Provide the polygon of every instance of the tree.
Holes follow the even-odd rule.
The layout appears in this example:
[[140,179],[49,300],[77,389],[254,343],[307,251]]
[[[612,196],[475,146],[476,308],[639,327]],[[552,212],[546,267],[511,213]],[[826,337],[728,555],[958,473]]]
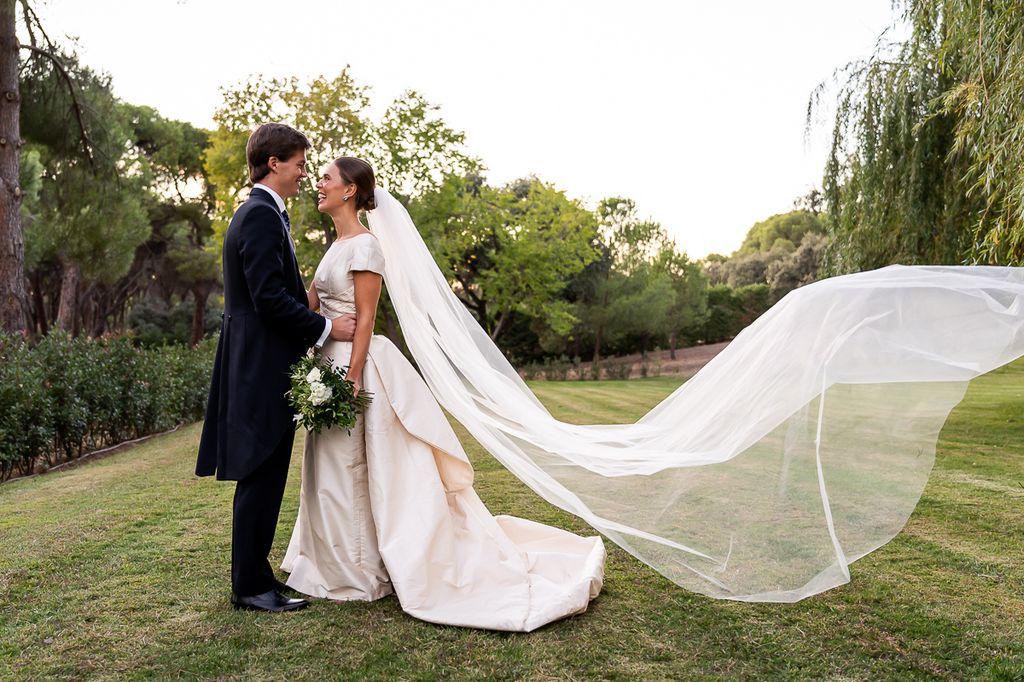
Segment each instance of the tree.
[[0,121],[0,193],[0,328],[11,332],[24,329],[27,298],[24,283],[24,245],[20,217],[21,197],[19,162],[21,133],[19,124],[18,41],[15,30],[16,18],[16,0],[0,0]]
[[[213,187],[215,203],[214,244],[219,248],[231,217],[249,186],[245,147],[249,134],[260,124],[273,121],[288,122],[306,134],[312,146],[307,153],[308,165],[314,177],[322,164],[345,151],[349,155],[360,155],[368,145],[370,137],[366,111],[369,104],[367,88],[356,83],[346,69],[332,79],[320,77],[304,84],[296,78],[280,79],[253,78],[235,87],[222,89],[223,101],[213,116],[217,126],[211,135],[205,159],[207,177]],[[320,215],[316,209],[314,182],[288,208],[300,266],[308,277],[333,240],[334,231],[329,219]]]
[[446,177],[453,175],[463,175],[480,170],[480,163],[463,152],[464,134],[449,127],[439,115],[439,107],[430,103],[420,94],[411,90],[404,93],[390,104],[379,122],[369,127],[369,143],[363,151],[365,158],[375,167],[375,172],[391,192],[411,198],[440,187]]
[[[62,173],[44,176],[43,211],[33,222],[26,238],[31,244],[32,260],[26,264],[31,268],[46,260],[57,264],[62,272],[56,326],[76,335],[80,328],[82,309],[81,293],[88,283],[96,281],[111,285],[127,271],[132,262],[136,247],[146,239],[150,231],[142,204],[142,189],[137,181],[125,181],[113,192],[89,173],[66,168]],[[93,314],[89,333],[100,333],[103,316]]]
[[808,210],[795,210],[787,213],[774,215],[767,219],[757,223],[750,228],[737,254],[767,253],[773,250],[779,242],[788,242],[791,251],[800,243],[806,233],[824,234],[825,226],[815,213]]
[[[287,121],[308,136],[312,146],[307,155],[314,179],[321,166],[342,155],[362,157],[373,165],[378,183],[407,204],[409,198],[439,188],[446,174],[468,174],[476,171],[481,165],[463,149],[464,134],[449,127],[439,115],[439,109],[411,90],[394,99],[378,121],[369,118],[369,88],[358,83],[346,68],[333,78],[321,76],[303,84],[299,79],[269,79],[258,77],[223,91],[224,101],[213,117],[218,127],[212,132],[205,158],[206,175],[214,190],[213,248],[218,254],[230,219],[248,185],[245,143],[252,129],[268,121]],[[313,180],[308,190],[290,203],[289,212],[299,266],[307,280],[335,238],[334,228],[329,218],[318,212]],[[378,317],[386,334],[398,344],[403,344],[386,288],[378,308]]]
[[[136,285],[119,287],[124,300],[149,288],[147,278],[138,275],[151,270],[162,287],[165,304],[174,295],[191,295],[192,301],[190,344],[195,345],[203,338],[207,323],[207,300],[220,284],[220,252],[211,246],[213,234],[211,216],[214,204],[213,192],[207,180],[203,161],[210,134],[187,123],[166,119],[150,107],[125,105],[125,110],[131,126],[134,145],[146,161],[153,186],[147,208],[151,232],[147,243],[136,252],[136,258],[127,276]],[[114,306],[123,305],[123,301],[115,301]]]
[[[1024,194],[1024,170],[1019,162],[1020,142],[1024,137],[1024,54],[1020,49],[1020,37],[1024,31],[1024,1],[953,3],[938,0],[902,0],[894,4],[909,28],[909,37],[903,42],[883,43],[870,59],[841,68],[836,79],[839,85],[831,155],[825,170],[824,191],[831,221],[828,266],[832,272],[854,271],[894,263],[1024,263],[1024,215],[1019,198]],[[827,92],[825,83],[812,94],[809,116]]]
[[145,217],[156,164],[147,158],[145,135],[138,146],[126,109],[112,94],[109,77],[81,66],[74,54],[62,51],[45,32],[27,1],[20,1],[29,43],[20,45],[29,58],[20,67],[18,109],[20,132],[25,146],[21,150],[22,204],[17,227],[5,224],[9,234],[21,230],[24,247],[21,268],[28,277],[32,305],[25,305],[33,329],[46,334],[51,321],[75,334],[82,325],[89,333],[102,334],[112,313],[111,302],[124,298],[117,279],[127,271],[137,246],[144,241],[148,230]]
[[[358,83],[346,69],[333,78],[321,76],[303,84],[298,78],[280,79],[253,78],[235,87],[223,89],[223,102],[213,116],[217,127],[212,133],[205,159],[206,175],[213,186],[216,209],[214,222],[215,244],[220,245],[229,220],[249,185],[245,155],[245,142],[254,127],[269,121],[285,121],[306,134],[312,145],[306,156],[315,177],[321,166],[342,155],[362,157],[372,164],[379,184],[401,197],[414,196],[439,187],[447,173],[467,173],[476,170],[480,164],[463,150],[464,134],[449,127],[438,115],[438,109],[414,92],[406,92],[390,104],[378,122],[369,118],[369,88]],[[335,237],[332,221],[317,211],[314,180],[289,208],[298,259],[305,275],[309,276]]]
[[767,284],[754,284],[734,289],[721,283],[708,288],[707,311],[704,327],[704,339],[708,344],[731,339],[770,307],[770,294]]
[[210,231],[208,188],[202,175],[202,154],[208,134],[185,123],[163,119],[154,109],[123,104],[113,97],[108,79],[78,66],[71,56],[65,66],[75,74],[76,94],[87,106],[90,137],[96,156],[91,164],[82,158],[75,135],[69,133],[63,117],[68,113],[65,94],[51,63],[37,62],[25,66],[22,113],[27,140],[22,185],[36,189],[26,192],[22,208],[26,242],[25,260],[32,301],[30,308],[32,328],[45,335],[52,322],[74,334],[80,330],[95,335],[126,326],[128,309],[142,297],[155,292],[169,305],[171,297],[193,295],[193,340],[200,338],[204,330],[206,298],[218,284],[219,272],[216,255],[203,250]]
[[[87,333],[100,334],[106,329],[112,290],[118,279],[128,271],[136,250],[149,234],[145,207],[149,200],[154,166],[143,149],[134,143],[134,131],[127,107],[118,102],[112,93],[109,78],[81,66],[73,55],[64,55],[61,62],[39,59],[26,64],[22,72],[21,111],[27,152],[35,153],[42,171],[38,179],[42,188],[27,210],[25,263],[33,291],[33,327],[45,333],[50,319],[70,333],[77,333],[83,324]],[[68,122],[75,117],[75,102],[81,103],[90,147],[83,151],[81,137]],[[64,85],[66,75],[73,76],[74,89],[70,91]],[[50,306],[45,305],[46,289],[50,291]]]
[[673,351],[680,333],[703,314],[705,281],[698,265],[689,261],[685,255],[678,252],[674,243],[660,224],[639,218],[634,201],[620,197],[611,197],[600,202],[596,211],[600,226],[599,239],[596,245],[601,257],[574,281],[571,293],[579,323],[576,334],[593,340],[592,361],[600,363],[602,348],[632,338],[644,351],[657,339],[668,338]]
[[[20,52],[26,51],[29,65],[43,61],[49,64],[59,78],[70,120],[51,131],[61,136],[74,129],[78,155],[89,163],[93,163],[92,144],[84,119],[86,110],[76,91],[76,75],[68,65],[72,58],[60,50],[47,34],[28,0],[0,0],[0,92],[4,93],[0,99],[0,329],[11,331],[25,331],[28,306],[24,273],[24,240],[21,221],[21,202],[25,194],[20,184],[22,175],[20,171],[24,130],[23,110]],[[18,5],[21,9],[22,24],[29,37],[29,44],[20,43],[17,35]]]
[[804,211],[809,212],[815,216],[819,216],[823,211],[825,203],[825,198],[823,192],[817,188],[813,188],[805,194],[795,199],[793,203],[793,209],[799,211]]
[[652,263],[645,263],[636,267],[628,277],[619,273],[609,281],[613,288],[609,296],[608,313],[609,321],[605,328],[605,341],[610,345],[626,339],[631,339],[643,354],[654,345],[655,340],[670,336],[674,326],[672,315],[677,298],[672,279],[667,271]]
[[825,236],[810,232],[804,235],[799,247],[789,254],[770,263],[765,271],[765,280],[769,287],[772,301],[777,301],[794,289],[817,280],[820,275],[820,271],[828,241]]
[[439,190],[426,193],[410,202],[410,212],[441,269],[453,284],[456,293],[494,340],[498,340],[517,314],[531,318],[558,335],[568,335],[576,321],[569,302],[559,296],[572,278],[598,256],[592,245],[597,226],[593,214],[552,186],[533,178],[523,179],[500,188],[489,187],[479,175],[462,176],[447,176]]
[[[814,281],[818,278],[828,242],[825,223],[814,210],[798,209],[791,212],[773,216],[752,226],[746,235],[742,246],[728,258],[713,254],[704,260],[705,271],[712,284],[724,284],[735,290],[757,284],[768,284],[773,302],[798,286]],[[819,199],[815,190],[793,203],[814,206]]]
[[673,304],[668,313],[666,323],[671,360],[676,358],[676,350],[680,340],[692,343],[703,338],[702,330],[707,314],[707,292],[708,280],[699,263],[688,259],[686,253],[677,251],[674,246],[661,249],[655,261],[655,267],[668,276],[675,294]]
[[[736,288],[756,283],[763,283],[768,266],[768,254],[757,251],[743,255],[736,255],[724,261],[706,263],[706,268],[710,281],[714,284],[724,284]],[[782,251],[778,251],[775,255],[781,255]]]

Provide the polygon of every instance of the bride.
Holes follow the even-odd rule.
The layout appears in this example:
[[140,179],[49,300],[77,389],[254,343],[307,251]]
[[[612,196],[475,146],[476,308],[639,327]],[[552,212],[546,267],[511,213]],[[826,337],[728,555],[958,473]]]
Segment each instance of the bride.
[[529,631],[560,618],[585,611],[602,586],[605,551],[600,537],[582,538],[562,530],[508,516],[492,516],[473,490],[473,470],[454,432],[426,385],[399,350],[385,337],[372,334],[386,264],[378,238],[361,224],[358,212],[375,210],[377,199],[395,201],[376,187],[373,171],[365,161],[344,156],[325,166],[318,184],[319,210],[332,216],[338,235],[319,265],[308,292],[310,307],[329,318],[355,312],[357,327],[352,342],[329,341],[322,350],[338,366],[348,366],[348,376],[359,389],[373,392],[373,401],[350,434],[338,428],[307,434],[303,459],[299,513],[282,567],[290,575],[286,585],[308,595],[338,600],[375,600],[394,592],[408,615],[436,623],[510,631]]
[[[704,368],[634,424],[576,426],[553,419],[449,287],[402,204],[374,185],[369,165],[344,158],[323,171],[320,208],[333,216],[340,236],[319,266],[309,297],[329,318],[356,309],[360,322],[354,343],[333,343],[326,351],[376,396],[353,436],[330,432],[306,439],[300,514],[283,567],[293,574],[287,583],[309,594],[339,599],[374,599],[394,590],[406,612],[429,621],[523,631],[583,609],[601,586],[604,551],[599,538],[584,539],[531,522],[490,515],[472,490],[472,471],[439,405],[524,484],[550,503],[583,519],[610,540],[682,587],[716,598],[746,601],[793,602],[851,581],[850,564],[896,537],[912,513],[931,473],[939,431],[971,379],[1024,356],[1024,267],[894,266],[822,280],[791,292],[742,332]],[[370,335],[382,273],[418,373],[386,339]],[[358,209],[365,209],[370,231],[357,222]]]

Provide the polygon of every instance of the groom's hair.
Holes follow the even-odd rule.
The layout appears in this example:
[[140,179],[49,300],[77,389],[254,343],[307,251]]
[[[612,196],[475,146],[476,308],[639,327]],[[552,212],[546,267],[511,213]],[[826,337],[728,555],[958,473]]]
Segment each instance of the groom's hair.
[[268,164],[270,157],[275,157],[285,162],[295,154],[312,146],[304,134],[287,125],[279,123],[267,123],[260,126],[253,131],[249,137],[246,146],[246,155],[249,172],[249,178],[252,183],[257,183],[269,174],[270,170]]

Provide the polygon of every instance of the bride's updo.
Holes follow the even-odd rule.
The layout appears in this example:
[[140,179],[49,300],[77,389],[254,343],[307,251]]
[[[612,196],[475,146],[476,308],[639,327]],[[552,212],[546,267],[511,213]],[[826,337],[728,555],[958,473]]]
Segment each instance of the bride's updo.
[[377,207],[374,195],[376,184],[373,170],[369,163],[359,158],[346,156],[337,158],[334,163],[344,181],[356,185],[357,189],[355,196],[355,209],[369,211]]

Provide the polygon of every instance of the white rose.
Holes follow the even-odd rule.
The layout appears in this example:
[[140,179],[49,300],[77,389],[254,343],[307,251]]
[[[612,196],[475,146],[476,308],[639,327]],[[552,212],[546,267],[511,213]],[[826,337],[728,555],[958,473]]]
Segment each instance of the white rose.
[[307,382],[311,384],[315,383],[320,382],[322,378],[322,374],[319,368],[314,367],[314,368],[310,370],[306,377]]
[[331,388],[319,382],[312,382],[310,386],[310,394],[309,401],[312,405],[319,406],[326,402],[331,398],[333,393]]

